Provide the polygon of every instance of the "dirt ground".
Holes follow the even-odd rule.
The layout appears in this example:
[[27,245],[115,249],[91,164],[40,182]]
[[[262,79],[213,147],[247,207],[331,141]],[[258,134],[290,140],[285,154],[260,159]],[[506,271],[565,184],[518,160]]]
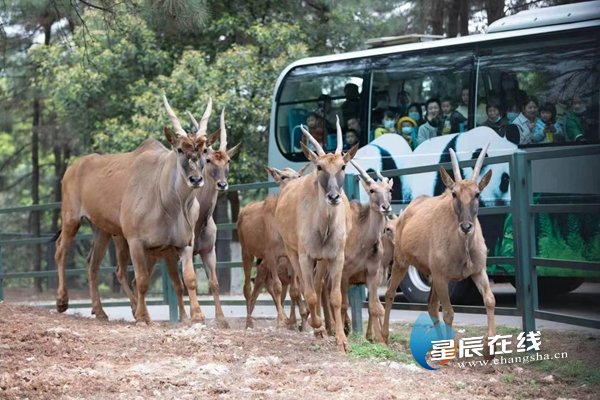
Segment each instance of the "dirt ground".
[[[118,321],[102,322],[78,316],[63,315],[40,308],[18,307],[0,303],[0,399],[7,399],[150,399],[326,399],[447,399],[510,399],[517,398],[555,399],[560,398],[597,399],[600,387],[597,381],[581,380],[577,373],[571,376],[542,370],[531,364],[494,365],[461,369],[455,362],[434,371],[427,371],[410,362],[409,352],[401,342],[394,344],[395,350],[406,353],[406,362],[364,358],[336,352],[333,339],[316,339],[311,333],[274,329],[275,321],[259,319],[254,330],[244,330],[242,320],[229,320],[230,329],[219,329],[210,321],[205,325],[170,324],[164,323],[146,327]],[[544,332],[543,346],[568,352],[569,362],[583,363],[585,370],[599,370],[600,336],[559,332]],[[396,336],[405,334],[410,326],[395,326]]]

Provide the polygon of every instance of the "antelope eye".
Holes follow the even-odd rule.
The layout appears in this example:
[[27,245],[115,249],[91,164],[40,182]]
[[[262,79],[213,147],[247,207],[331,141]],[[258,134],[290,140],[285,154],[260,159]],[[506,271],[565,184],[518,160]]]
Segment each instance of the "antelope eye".
[[457,196],[455,192],[452,192],[453,199],[454,198],[458,197]]
[[389,189],[389,192],[392,193],[394,191],[391,189]]
[[374,193],[375,192],[374,189],[370,189],[370,193]]
[[206,147],[203,151],[204,155],[205,154],[209,151],[208,150]]
[[287,177],[283,176],[282,175],[281,180],[285,180],[286,178]]
[[177,150],[179,154],[183,154],[183,150],[180,148],[178,149]]
[[211,163],[211,160],[210,159],[206,159],[207,164],[208,163]]
[[317,170],[320,171],[322,170],[322,167],[321,166],[317,166]]
[[341,169],[344,170],[345,170],[346,166],[344,164]]
[[475,196],[475,198],[480,198],[480,193],[476,193]]

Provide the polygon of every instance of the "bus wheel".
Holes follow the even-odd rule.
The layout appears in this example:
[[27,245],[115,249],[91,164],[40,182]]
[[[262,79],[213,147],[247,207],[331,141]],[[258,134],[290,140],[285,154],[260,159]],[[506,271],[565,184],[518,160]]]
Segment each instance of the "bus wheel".
[[[410,266],[405,277],[399,286],[399,290],[402,291],[407,302],[412,303],[427,303],[431,286],[428,276],[421,274],[415,267]],[[449,288],[450,299],[453,304],[469,304],[481,302],[481,297],[473,281],[470,278],[462,281],[450,281]]]
[[[538,277],[538,289],[539,297],[547,299],[557,295],[566,294],[576,289],[584,282],[584,278],[570,277]],[[516,288],[514,277],[510,283]]]

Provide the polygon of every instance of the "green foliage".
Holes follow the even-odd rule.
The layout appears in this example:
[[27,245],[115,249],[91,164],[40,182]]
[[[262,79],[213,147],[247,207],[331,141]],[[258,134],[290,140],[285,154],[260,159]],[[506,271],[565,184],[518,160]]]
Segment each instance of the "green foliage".
[[[390,337],[391,348],[385,345],[368,342],[362,335],[352,334],[349,337],[349,355],[360,358],[367,358],[379,360],[386,360],[409,364],[413,364],[414,361],[411,355],[406,353],[397,351],[393,348],[394,340],[394,336]],[[404,342],[405,337],[399,337],[400,341]]]
[[543,360],[543,361],[532,363],[531,366],[536,369],[542,371],[556,374],[563,379],[570,381],[574,381],[580,384],[582,383],[589,384],[596,386],[600,386],[600,370],[589,364],[583,361],[577,360]]

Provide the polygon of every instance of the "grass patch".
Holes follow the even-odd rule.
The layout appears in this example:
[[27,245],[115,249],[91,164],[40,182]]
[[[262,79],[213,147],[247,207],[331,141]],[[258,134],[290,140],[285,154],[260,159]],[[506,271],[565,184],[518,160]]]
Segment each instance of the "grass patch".
[[514,376],[512,373],[508,373],[501,376],[501,378],[502,382],[510,384],[514,382]]
[[580,360],[543,360],[530,365],[535,369],[544,372],[555,374],[565,380],[572,380],[596,386],[600,386],[600,370]]
[[[365,339],[362,335],[351,334],[349,338],[349,354],[354,357],[381,360],[386,360],[398,362],[406,364],[413,364],[414,362],[412,356],[403,352],[399,352],[383,344],[371,343]],[[399,335],[397,340],[403,340]],[[395,339],[391,337],[392,343]]]

